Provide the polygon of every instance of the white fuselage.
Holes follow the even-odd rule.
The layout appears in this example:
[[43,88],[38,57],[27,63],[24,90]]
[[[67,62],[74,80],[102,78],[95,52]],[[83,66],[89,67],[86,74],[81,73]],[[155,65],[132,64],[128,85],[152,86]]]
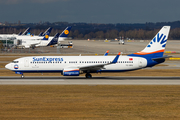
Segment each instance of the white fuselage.
[[[33,57],[25,57],[14,60],[16,62],[12,62],[6,65],[6,68],[16,72],[61,72],[65,69],[70,68],[79,68],[81,71],[81,68],[91,66],[93,66],[105,64],[112,62],[115,56],[35,56]],[[137,57],[124,56],[120,56],[117,63],[114,64],[104,65],[104,67],[97,70],[100,72],[110,72],[112,71],[117,72],[133,70],[142,68],[146,67],[147,63],[147,61],[145,58]]]
[[0,34],[0,40],[12,40],[17,39],[15,38],[19,35],[17,34]]
[[[17,40],[21,41],[21,44],[19,44],[16,46],[27,48],[29,48],[33,46],[40,47],[44,47],[48,45],[50,41],[54,38],[53,36],[49,36],[49,39],[47,40],[41,40],[45,37],[43,36],[36,36],[26,35],[10,34],[0,34],[0,40],[13,40],[17,41]],[[66,37],[59,37],[57,44],[66,39]],[[14,45],[16,43],[15,41]]]
[[[17,39],[22,41],[22,46],[25,46],[25,48],[29,48],[30,46],[35,45],[37,47],[44,47],[48,45],[49,43],[54,37],[49,37],[49,39],[47,40],[41,40],[44,38],[42,37],[35,36],[33,37],[28,36],[30,37],[24,37],[26,36],[22,37],[24,36],[20,37],[17,37],[19,38]],[[61,37],[59,37],[57,45],[60,41],[64,41],[65,38]]]

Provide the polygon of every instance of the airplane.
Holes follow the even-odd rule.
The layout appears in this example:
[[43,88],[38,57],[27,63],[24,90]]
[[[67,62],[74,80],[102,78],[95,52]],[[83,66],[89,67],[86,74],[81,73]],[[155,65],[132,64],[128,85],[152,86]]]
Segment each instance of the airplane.
[[[52,46],[53,45],[57,44],[61,41],[65,41],[64,40],[68,35],[71,29],[71,25],[70,27],[67,27],[60,35],[57,42],[53,40],[55,38],[51,36],[49,36],[52,29],[52,27],[49,27],[44,33],[40,33],[39,36],[32,36],[34,37],[28,36],[18,36],[16,39],[22,42],[21,43],[21,44],[16,46],[19,46],[17,47],[29,48],[30,48],[30,47],[34,49],[36,47],[42,47],[49,46],[50,44],[49,45],[50,41]],[[52,42],[53,41],[55,42]]]
[[[60,42],[65,40],[69,34],[72,27],[70,27],[72,26],[68,27],[60,34],[57,42],[54,41],[53,44],[50,45],[53,45],[61,43]],[[38,44],[34,46],[38,47],[49,46],[49,42],[52,41],[53,37],[49,36],[49,38],[48,39],[40,40],[42,41]],[[44,35],[44,34],[43,33],[43,35]]]
[[[43,40],[48,38],[45,37],[41,40],[36,40],[32,41],[34,40],[30,40],[26,41],[26,44],[22,44],[22,47],[29,48],[30,48],[30,47],[34,49],[36,47],[34,46],[38,44]],[[56,44],[57,44],[59,37],[59,35],[61,34],[57,33],[52,40],[45,42],[47,43],[43,45],[48,46],[50,46]],[[33,41],[33,43],[29,43],[27,42],[32,42]],[[21,46],[20,44],[19,47]],[[30,46],[29,47],[29,45],[30,45]]]
[[148,67],[152,67],[156,65],[164,62],[166,58],[170,57],[168,56],[163,56],[163,55],[167,41],[170,29],[170,26],[163,26],[162,28],[150,42],[142,51],[138,52],[125,56],[120,56],[120,52],[115,56],[38,56],[24,57],[13,60],[13,61],[5,66],[5,68],[15,72],[16,74],[20,74],[22,79],[23,77],[24,79],[24,73],[35,73],[40,72],[38,73],[49,72],[58,72],[62,74],[64,76],[78,76],[83,73],[85,73],[86,78],[92,78],[92,77],[91,73],[108,72],[122,72],[136,70]]
[[[29,35],[21,35],[16,37],[17,40],[27,41],[26,40],[40,40],[43,39],[45,35],[48,35],[46,36],[46,40],[48,40],[50,34],[52,29],[52,27],[50,27],[45,31],[42,36],[35,36],[35,35],[32,35],[29,33]],[[49,32],[49,33],[48,32]],[[47,33],[48,33],[48,34]],[[53,38],[53,37],[52,37]]]
[[49,36],[51,32],[52,28],[50,26],[43,34],[43,36],[37,36],[33,37],[27,36],[20,36],[15,39],[18,39],[13,41],[15,42],[20,41],[20,44],[17,44],[17,47],[30,48],[30,47],[34,49],[35,47],[35,45],[37,45],[41,43],[41,42],[45,40],[46,41],[46,45],[52,40],[54,39],[52,39],[48,41],[47,41],[49,38]]
[[[58,41],[59,44],[60,42],[65,40],[69,34],[72,27],[73,26],[68,26],[60,35]],[[54,37],[51,36],[49,36],[49,40],[50,40]]]
[[0,34],[0,40],[13,40],[17,38],[19,36],[24,36],[29,35],[30,31],[29,33],[30,29],[29,26],[23,33],[21,32],[18,34]]

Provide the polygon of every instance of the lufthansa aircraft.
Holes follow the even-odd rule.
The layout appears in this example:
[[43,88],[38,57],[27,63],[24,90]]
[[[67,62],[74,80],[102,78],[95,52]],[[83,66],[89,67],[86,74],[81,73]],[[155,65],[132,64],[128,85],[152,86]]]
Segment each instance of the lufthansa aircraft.
[[[18,45],[19,47],[28,48],[43,47],[57,44],[61,41],[65,41],[63,40],[66,39],[70,32],[71,28],[71,27],[72,26],[68,27],[59,35],[58,39],[54,40],[54,38],[57,34],[54,37],[50,36],[49,36],[51,32],[52,28],[53,27],[49,27],[43,34],[42,32],[42,35],[36,36],[30,37],[32,36],[20,36],[16,38],[21,41],[23,42],[19,45]],[[56,41],[57,40],[59,41]]]
[[46,45],[47,44],[52,40],[48,41],[50,33],[51,33],[52,28],[50,27],[45,31],[43,36],[32,36],[34,37],[28,36],[18,36],[16,39],[21,41],[21,44],[16,46],[20,47],[27,48],[28,48],[32,47],[30,48],[35,48],[35,44],[36,45],[40,44],[44,39],[46,41]]
[[[53,44],[50,45],[54,45],[60,43],[61,41],[64,41],[67,37],[69,34],[72,27],[71,26],[66,28],[59,36],[58,41]],[[50,41],[52,41],[52,39],[55,37],[52,37],[52,36],[47,36],[47,39],[42,39],[40,43],[35,45],[36,47],[39,47],[39,46],[48,46]],[[45,36],[45,35],[42,35]],[[45,33],[44,34],[45,34]]]
[[17,38],[19,36],[28,36],[30,32],[29,33],[30,29],[31,28],[27,28],[23,33],[21,32],[18,34],[0,34],[0,40],[13,40]]
[[144,68],[148,67],[152,67],[165,61],[165,58],[169,57],[167,56],[163,56],[170,29],[170,26],[164,26],[143,50],[139,52],[131,54],[127,56],[120,56],[120,52],[117,56],[41,56],[23,57],[15,60],[5,66],[8,69],[13,71],[17,74],[21,74],[21,77],[24,77],[22,73],[29,73],[35,72],[33,73],[41,72],[39,73],[48,72],[60,72],[62,75],[67,76],[78,76],[82,73],[86,73],[86,78],[92,78],[91,73],[106,72],[117,72],[130,71]]

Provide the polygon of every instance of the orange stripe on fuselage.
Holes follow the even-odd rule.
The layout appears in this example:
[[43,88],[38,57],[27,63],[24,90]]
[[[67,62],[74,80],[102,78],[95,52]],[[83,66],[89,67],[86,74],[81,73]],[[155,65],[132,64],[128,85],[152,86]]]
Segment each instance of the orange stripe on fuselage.
[[67,70],[63,72],[68,72],[79,71],[79,69],[75,69],[73,70]]
[[163,50],[161,50],[153,52],[139,52],[133,54],[142,55],[152,54],[155,53],[164,52],[164,48]]

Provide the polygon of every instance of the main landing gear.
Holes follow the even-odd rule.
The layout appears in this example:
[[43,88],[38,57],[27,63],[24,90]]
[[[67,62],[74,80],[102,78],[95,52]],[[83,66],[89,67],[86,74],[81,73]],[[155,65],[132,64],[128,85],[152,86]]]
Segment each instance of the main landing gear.
[[92,75],[90,73],[86,73],[85,77],[86,75],[86,78],[92,78]]
[[24,76],[25,75],[21,74],[21,78],[24,78]]

